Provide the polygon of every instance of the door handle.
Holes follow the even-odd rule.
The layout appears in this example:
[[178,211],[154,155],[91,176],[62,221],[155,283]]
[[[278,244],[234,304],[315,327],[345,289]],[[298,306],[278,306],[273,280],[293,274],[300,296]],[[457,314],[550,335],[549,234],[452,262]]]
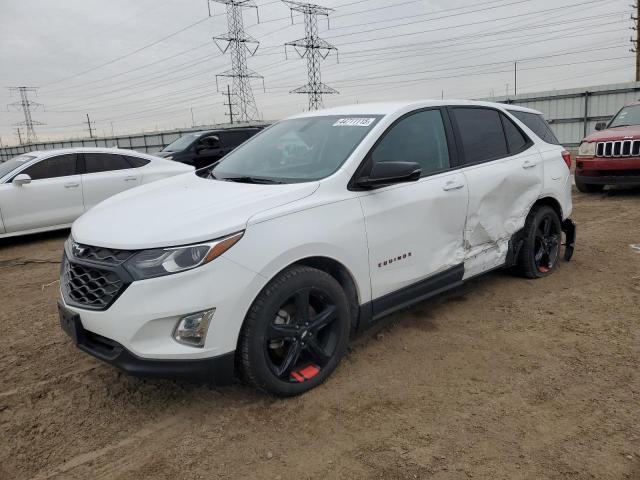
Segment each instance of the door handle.
[[128,177],[123,180],[125,181],[135,181],[138,179],[135,177]]
[[66,183],[65,188],[69,189],[70,188],[75,188],[79,187],[79,183],[69,183],[71,184],[67,184]]
[[525,169],[527,169],[535,167],[537,164],[536,162],[532,162],[528,160],[522,164],[522,168]]
[[443,186],[443,190],[446,191],[451,191],[460,189],[464,187],[464,184],[457,182],[453,181],[449,181]]

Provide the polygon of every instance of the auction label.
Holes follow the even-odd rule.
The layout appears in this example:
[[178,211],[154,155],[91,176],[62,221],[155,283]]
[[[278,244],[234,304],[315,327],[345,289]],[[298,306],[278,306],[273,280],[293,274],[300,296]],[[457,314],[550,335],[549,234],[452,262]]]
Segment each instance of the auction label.
[[375,120],[375,118],[342,118],[333,124],[334,127],[348,126],[369,127]]

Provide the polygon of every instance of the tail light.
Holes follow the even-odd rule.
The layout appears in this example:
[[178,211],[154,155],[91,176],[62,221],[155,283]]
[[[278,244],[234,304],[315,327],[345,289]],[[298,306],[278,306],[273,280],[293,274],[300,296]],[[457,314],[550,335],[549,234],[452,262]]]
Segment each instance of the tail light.
[[565,162],[568,168],[571,169],[572,163],[571,155],[568,151],[564,150],[561,154],[563,159]]

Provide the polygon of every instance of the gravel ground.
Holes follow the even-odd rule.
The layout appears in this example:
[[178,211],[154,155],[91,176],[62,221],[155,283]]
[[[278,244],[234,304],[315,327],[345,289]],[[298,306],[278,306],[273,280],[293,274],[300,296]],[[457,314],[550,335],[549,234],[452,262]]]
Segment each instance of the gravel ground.
[[282,400],[265,397],[241,385],[223,388],[166,381],[145,381],[126,376],[74,348],[57,325],[58,263],[66,232],[0,242],[0,270],[2,334],[0,338],[0,479],[211,479],[234,478],[271,479],[423,479],[605,479],[640,478],[640,251],[631,247],[640,243],[640,189],[590,196],[576,193],[574,218],[580,226],[576,259],[545,280],[527,281],[496,271],[442,297],[393,315],[352,344],[349,355],[325,385],[299,398]]

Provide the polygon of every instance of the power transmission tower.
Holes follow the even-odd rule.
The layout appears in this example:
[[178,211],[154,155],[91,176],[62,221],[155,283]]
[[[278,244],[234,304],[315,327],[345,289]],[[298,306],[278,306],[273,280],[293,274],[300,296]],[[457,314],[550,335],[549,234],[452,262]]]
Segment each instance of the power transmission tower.
[[18,137],[19,145],[23,145],[22,137],[20,128],[18,127],[15,128],[16,132],[16,136]]
[[222,94],[222,95],[227,97],[227,103],[223,103],[224,106],[228,107],[230,113],[226,114],[230,117],[230,124],[234,123],[233,111],[233,107],[236,105],[232,102],[232,95],[229,84],[228,86],[227,84],[227,92]]
[[211,2],[225,4],[228,27],[228,33],[212,38],[222,53],[230,52],[232,69],[216,75],[216,85],[219,77],[227,77],[232,79],[232,90],[236,100],[232,107],[234,116],[238,122],[248,122],[259,119],[259,115],[250,81],[255,78],[262,79],[264,86],[264,77],[247,67],[247,55],[254,56],[259,47],[260,42],[244,31],[243,10],[247,8],[255,8],[257,14],[258,8],[253,0],[208,0],[209,13],[211,17]]
[[635,9],[635,17],[632,13],[631,18],[634,22],[634,26],[630,28],[636,32],[635,36],[636,38],[631,37],[631,42],[633,46],[630,51],[636,54],[636,72],[635,77],[636,81],[640,81],[640,0],[636,4],[631,6]]
[[10,93],[19,92],[21,100],[8,105],[8,107],[12,107],[17,111],[22,110],[24,114],[25,120],[15,125],[16,126],[25,126],[26,130],[26,143],[28,144],[37,140],[37,138],[34,127],[36,125],[44,125],[43,123],[35,121],[32,118],[31,111],[39,108],[43,106],[42,104],[30,101],[28,97],[28,93],[37,93],[37,88],[31,87],[9,87]]
[[88,128],[91,140],[92,138],[93,140],[93,133],[92,124],[88,112],[86,115]]
[[293,23],[293,11],[299,12],[304,14],[306,37],[301,39],[285,44],[285,56],[287,46],[292,46],[301,57],[307,59],[308,79],[309,83],[290,92],[292,93],[309,95],[309,110],[317,110],[323,107],[322,94],[338,94],[336,90],[322,83],[321,78],[320,63],[321,59],[326,59],[333,50],[337,52],[337,48],[319,37],[318,30],[318,16],[326,16],[328,21],[329,14],[334,10],[313,4],[282,0],[290,9]]

